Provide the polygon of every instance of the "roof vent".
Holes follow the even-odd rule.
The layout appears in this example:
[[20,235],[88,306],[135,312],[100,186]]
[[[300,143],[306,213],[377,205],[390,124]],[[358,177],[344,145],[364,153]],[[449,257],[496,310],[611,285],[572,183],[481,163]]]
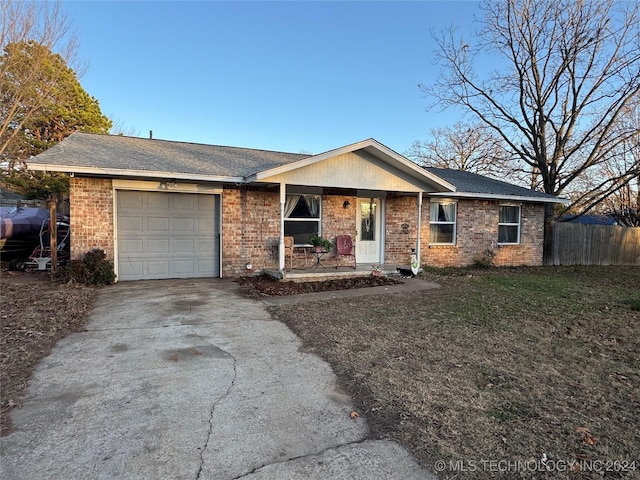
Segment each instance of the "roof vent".
[[149,139],[152,140],[153,138],[153,132],[151,129],[149,132]]

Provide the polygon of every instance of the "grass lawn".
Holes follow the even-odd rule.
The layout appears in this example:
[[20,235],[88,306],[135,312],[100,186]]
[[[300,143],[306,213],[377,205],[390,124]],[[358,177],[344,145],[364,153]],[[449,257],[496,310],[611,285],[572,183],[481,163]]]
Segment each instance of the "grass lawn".
[[[603,478],[640,478],[640,267],[543,267],[510,269],[429,271],[424,276],[442,285],[441,289],[409,294],[397,294],[326,301],[272,308],[273,315],[291,327],[305,342],[305,348],[328,360],[368,421],[374,438],[392,438],[407,447],[423,465],[445,478]],[[532,472],[544,457],[553,472]],[[523,462],[510,468],[506,462]]]

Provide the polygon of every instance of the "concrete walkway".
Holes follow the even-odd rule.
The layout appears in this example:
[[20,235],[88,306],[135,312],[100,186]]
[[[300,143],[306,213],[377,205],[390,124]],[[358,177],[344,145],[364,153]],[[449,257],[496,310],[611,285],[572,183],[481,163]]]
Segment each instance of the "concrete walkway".
[[123,283],[102,289],[86,331],[68,336],[39,365],[32,380],[23,407],[13,412],[14,433],[1,439],[0,478],[9,480],[30,479],[172,479],[436,479],[394,442],[366,440],[367,428],[364,418],[350,419],[351,398],[339,389],[329,365],[316,356],[300,352],[301,341],[283,324],[272,320],[261,302],[236,296],[236,284],[225,280],[176,280]]

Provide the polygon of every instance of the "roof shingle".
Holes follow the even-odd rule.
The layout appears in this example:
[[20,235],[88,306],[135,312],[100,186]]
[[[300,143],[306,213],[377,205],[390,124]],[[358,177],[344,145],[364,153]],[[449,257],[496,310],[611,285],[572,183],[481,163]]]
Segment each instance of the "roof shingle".
[[29,160],[29,163],[113,169],[179,173],[228,177],[244,177],[261,171],[308,158],[311,155],[279,152],[233,147],[209,145],[172,141],[76,132],[57,145],[43,153]]
[[557,199],[556,196],[522,187],[466,171],[433,167],[425,168],[430,172],[455,186],[458,193],[468,193],[507,196],[537,198],[544,200]]

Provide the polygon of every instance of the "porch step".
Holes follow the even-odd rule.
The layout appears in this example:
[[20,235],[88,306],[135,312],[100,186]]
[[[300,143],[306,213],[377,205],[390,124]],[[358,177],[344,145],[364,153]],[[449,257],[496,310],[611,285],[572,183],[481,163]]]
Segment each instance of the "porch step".
[[[302,282],[321,281],[333,279],[360,277],[371,275],[373,265],[359,265],[356,269],[348,267],[333,268],[301,269],[295,269],[284,272],[284,278],[278,270],[269,269],[265,269],[263,273],[278,279],[287,281]],[[382,265],[380,267],[382,275],[397,275],[396,265]]]

